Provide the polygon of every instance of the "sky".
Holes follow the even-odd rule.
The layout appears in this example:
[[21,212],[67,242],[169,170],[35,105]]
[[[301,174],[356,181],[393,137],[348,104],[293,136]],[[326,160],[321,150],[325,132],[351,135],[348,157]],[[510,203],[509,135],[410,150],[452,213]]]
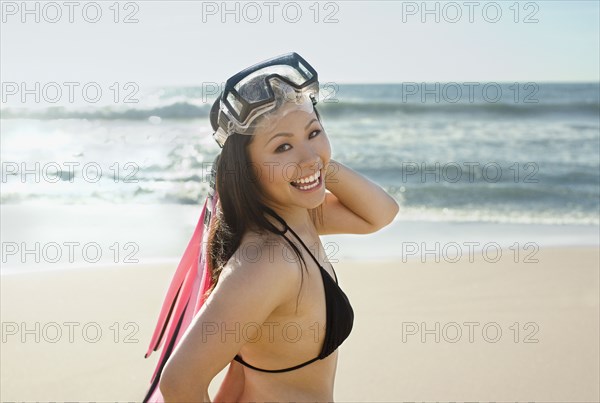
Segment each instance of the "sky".
[[[292,51],[299,53],[318,70],[320,82],[353,83],[378,83],[476,81],[599,82],[600,14],[598,1],[496,1],[480,1],[471,9],[463,2],[427,2],[425,6],[433,12],[426,14],[422,2],[390,1],[273,2],[271,10],[266,2],[226,2],[231,13],[225,13],[221,2],[165,1],[145,1],[121,2],[116,8],[113,1],[79,2],[72,12],[73,22],[69,22],[69,8],[59,1],[57,7],[34,1],[25,3],[31,13],[25,13],[21,1],[3,1],[0,46],[1,82],[37,81],[42,82],[135,82],[145,85],[170,86],[221,83],[238,71],[262,60]],[[125,23],[125,19],[138,21]]]

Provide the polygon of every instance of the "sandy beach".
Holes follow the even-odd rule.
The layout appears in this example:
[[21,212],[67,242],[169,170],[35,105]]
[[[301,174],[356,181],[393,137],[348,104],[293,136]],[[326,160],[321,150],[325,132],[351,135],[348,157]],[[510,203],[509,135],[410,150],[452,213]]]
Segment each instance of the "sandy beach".
[[[349,296],[355,311],[354,331],[341,347],[334,397],[338,401],[507,401],[586,402],[599,401],[599,251],[597,247],[568,247],[543,247],[531,257],[538,262],[526,262],[522,253],[517,259],[512,251],[505,248],[497,262],[479,254],[452,262],[442,259],[438,264],[433,257],[371,262],[341,261],[335,264],[341,286]],[[168,284],[175,266],[171,264],[121,266],[17,273],[2,276],[1,289],[2,340],[1,401],[140,401],[143,397],[159,354],[143,359]],[[209,391],[213,397],[223,376],[224,371],[213,380]]]

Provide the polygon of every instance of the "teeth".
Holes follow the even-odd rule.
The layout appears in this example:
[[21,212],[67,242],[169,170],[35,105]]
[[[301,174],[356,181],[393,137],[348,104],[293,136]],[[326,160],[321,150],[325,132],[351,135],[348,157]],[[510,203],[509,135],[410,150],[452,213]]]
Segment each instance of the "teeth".
[[320,171],[317,171],[316,173],[308,177],[299,179],[299,180],[292,182],[297,184],[300,183],[311,183],[317,180],[320,176]]
[[306,190],[316,187],[318,185],[318,181],[314,183],[315,184],[304,186],[298,186],[298,188],[302,190]]

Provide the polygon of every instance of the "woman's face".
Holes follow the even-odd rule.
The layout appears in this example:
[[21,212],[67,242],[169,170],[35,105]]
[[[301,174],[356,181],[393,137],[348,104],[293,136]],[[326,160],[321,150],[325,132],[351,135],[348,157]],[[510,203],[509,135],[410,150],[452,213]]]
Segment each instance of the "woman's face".
[[[310,209],[318,207],[324,200],[325,196],[324,174],[331,157],[331,150],[329,140],[314,111],[308,112],[290,104],[282,107],[275,117],[270,119],[270,124],[257,127],[252,141],[248,147],[252,168],[258,177],[258,183],[267,199],[266,203],[277,211],[288,211],[296,207]],[[311,181],[316,175],[320,175],[316,181]],[[284,112],[283,108],[291,108]],[[302,178],[304,183],[297,181]]]

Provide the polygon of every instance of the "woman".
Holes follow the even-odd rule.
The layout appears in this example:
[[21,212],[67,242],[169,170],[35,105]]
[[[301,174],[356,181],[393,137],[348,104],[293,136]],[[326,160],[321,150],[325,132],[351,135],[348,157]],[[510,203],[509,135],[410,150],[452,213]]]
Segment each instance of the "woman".
[[375,232],[390,223],[398,212],[398,203],[377,185],[332,158],[330,144],[315,107],[319,88],[316,71],[295,52],[249,67],[228,80],[224,90],[211,110],[211,123],[216,131],[214,137],[223,149],[216,163],[216,192],[219,197],[207,244],[213,285],[204,304],[171,354],[161,374],[159,387],[166,402],[209,401],[208,387],[213,377],[230,363],[228,371],[214,401],[332,401],[337,358],[337,348],[351,332],[354,315],[349,301],[337,283],[337,275],[326,259],[319,235],[341,233],[365,234]]

